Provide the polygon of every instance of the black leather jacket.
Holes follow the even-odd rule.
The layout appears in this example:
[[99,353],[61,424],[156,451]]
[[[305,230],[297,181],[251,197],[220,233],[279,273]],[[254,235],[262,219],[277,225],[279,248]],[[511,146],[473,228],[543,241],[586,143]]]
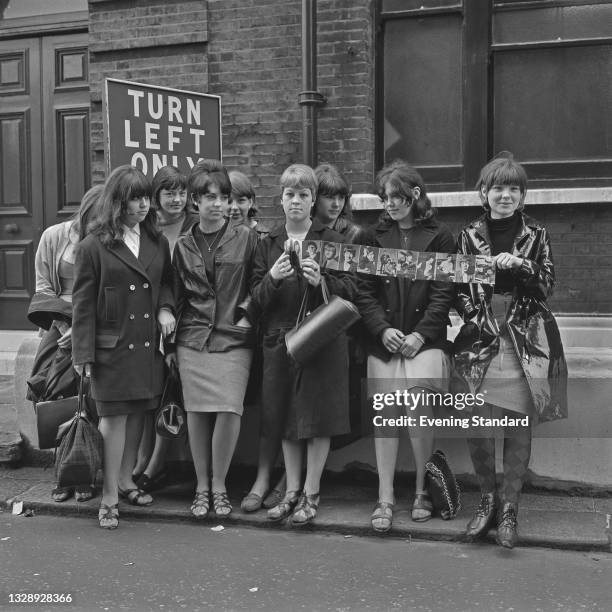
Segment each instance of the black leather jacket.
[[[521,267],[514,272],[515,284],[512,302],[507,314],[506,322],[513,346],[527,379],[536,411],[540,421],[552,420],[565,417],[567,413],[567,368],[558,326],[545,300],[552,294],[555,277],[550,239],[546,228],[533,219],[521,213],[521,223],[513,244],[512,254],[523,259]],[[494,288],[489,285],[466,284],[458,286],[456,309],[466,322],[473,317],[481,307],[489,308]],[[491,243],[485,214],[461,230],[458,240],[458,253],[491,255]],[[495,349],[496,337],[491,344],[493,351],[482,350],[478,355],[466,349],[459,350],[455,356],[456,369],[460,364],[460,374],[469,378],[472,368],[482,369],[482,376],[499,350]],[[483,294],[482,303],[479,292]]]
[[171,340],[180,345],[202,350],[207,344],[209,352],[223,352],[236,348],[253,345],[254,332],[235,324],[246,314],[251,299],[249,291],[254,255],[258,240],[256,233],[243,225],[229,225],[218,245],[215,255],[215,280],[213,286],[208,280],[202,255],[197,246],[193,232],[195,224],[188,233],[179,237],[174,251],[173,262],[175,281],[174,287],[178,313],[178,322],[176,334]]

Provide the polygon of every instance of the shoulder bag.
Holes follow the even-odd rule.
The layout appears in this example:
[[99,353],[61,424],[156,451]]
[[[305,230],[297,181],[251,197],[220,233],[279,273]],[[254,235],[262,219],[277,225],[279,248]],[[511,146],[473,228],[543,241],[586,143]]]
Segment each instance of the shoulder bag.
[[425,464],[426,472],[426,485],[432,499],[432,503],[435,511],[440,514],[441,518],[445,520],[454,519],[461,507],[461,498],[459,486],[446,460],[444,453],[440,450],[436,450]]

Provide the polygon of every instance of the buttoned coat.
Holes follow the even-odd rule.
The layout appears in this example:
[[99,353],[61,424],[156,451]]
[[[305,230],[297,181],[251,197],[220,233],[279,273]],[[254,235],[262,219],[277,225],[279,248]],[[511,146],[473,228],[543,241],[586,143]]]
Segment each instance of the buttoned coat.
[[[435,348],[449,351],[450,347],[447,341],[447,326],[449,322],[449,313],[455,295],[454,284],[440,281],[412,280],[398,277],[363,276],[359,277],[361,289],[357,301],[368,335],[368,352],[388,362],[392,355],[384,347],[381,340],[382,332],[388,328],[396,328],[407,334],[418,331],[426,341],[420,350]],[[453,253],[455,249],[455,241],[447,226],[438,222],[435,218],[429,218],[413,228],[409,249],[417,251]],[[399,226],[395,221],[382,220],[364,238],[365,243],[375,247],[398,249],[402,248]]]
[[[546,300],[552,293],[555,279],[552,252],[549,235],[545,227],[535,220],[521,213],[521,222],[513,243],[512,254],[522,259],[522,265],[513,272],[515,283],[512,301],[507,313],[506,323],[513,347],[527,379],[537,418],[540,422],[567,417],[567,367],[558,326]],[[477,354],[468,345],[457,350],[455,356],[455,374],[468,380],[475,376],[482,380],[491,362],[499,350],[499,330],[494,330],[490,347],[482,346]],[[458,240],[458,253],[471,255],[491,255],[491,243],[485,214],[461,230]],[[478,308],[488,308],[491,320],[490,306],[493,290],[491,285],[463,284],[458,286],[456,308],[466,321],[478,314]]]
[[119,401],[149,399],[161,394],[163,381],[163,357],[158,349],[160,338],[156,316],[161,307],[167,307],[174,313],[174,301],[172,291],[172,271],[168,241],[162,234],[154,240],[141,225],[139,255],[137,259],[123,241],[118,240],[106,247],[97,235],[90,235],[81,242],[77,250],[73,296],[73,327],[72,338],[74,363],[78,365],[92,363],[92,397],[102,401]]

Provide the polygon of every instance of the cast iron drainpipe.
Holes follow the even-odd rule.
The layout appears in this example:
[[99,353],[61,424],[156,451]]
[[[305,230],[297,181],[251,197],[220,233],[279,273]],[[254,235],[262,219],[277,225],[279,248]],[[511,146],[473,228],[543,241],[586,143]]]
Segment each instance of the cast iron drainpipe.
[[317,67],[316,60],[317,56],[316,33],[316,0],[302,0],[302,85],[303,91],[298,94],[298,102],[302,107],[302,141],[303,162],[313,167],[317,165],[317,107],[325,104],[326,98],[317,91]]

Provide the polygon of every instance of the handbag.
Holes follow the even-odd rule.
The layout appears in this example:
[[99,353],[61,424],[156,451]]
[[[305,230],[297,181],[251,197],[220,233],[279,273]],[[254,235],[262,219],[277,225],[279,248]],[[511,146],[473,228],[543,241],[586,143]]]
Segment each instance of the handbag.
[[486,302],[484,290],[479,286],[480,305],[475,318],[467,322],[462,326],[453,343],[453,357],[451,381],[451,391],[455,393],[460,392],[467,392],[475,394],[479,390],[491,360],[499,351],[500,342],[499,338],[500,332],[498,325],[491,311]]
[[187,421],[186,414],[183,405],[182,389],[178,369],[173,365],[167,375],[159,406],[156,413],[155,420],[155,427],[156,433],[162,437],[169,439],[176,439],[182,437],[186,433]]
[[87,416],[84,404],[84,375],[80,382],[76,413],[65,430],[56,453],[55,464],[55,474],[58,487],[94,485],[97,473],[103,466],[103,437]]
[[426,474],[426,485],[432,499],[432,503],[435,511],[439,513],[442,519],[447,520],[454,519],[461,507],[461,496],[459,486],[446,460],[444,453],[440,450],[436,450],[425,464]]
[[351,302],[335,295],[330,296],[325,280],[322,276],[320,283],[324,302],[310,313],[306,313],[306,306],[309,293],[308,287],[302,300],[295,327],[285,334],[285,341],[288,353],[298,365],[303,366],[315,357],[319,352],[360,319],[360,315],[356,306]]
[[60,426],[70,420],[74,416],[78,409],[78,395],[66,398],[36,403],[34,407],[36,415],[36,422],[38,434],[38,445],[39,449],[48,449],[55,448],[57,444],[58,430]]

